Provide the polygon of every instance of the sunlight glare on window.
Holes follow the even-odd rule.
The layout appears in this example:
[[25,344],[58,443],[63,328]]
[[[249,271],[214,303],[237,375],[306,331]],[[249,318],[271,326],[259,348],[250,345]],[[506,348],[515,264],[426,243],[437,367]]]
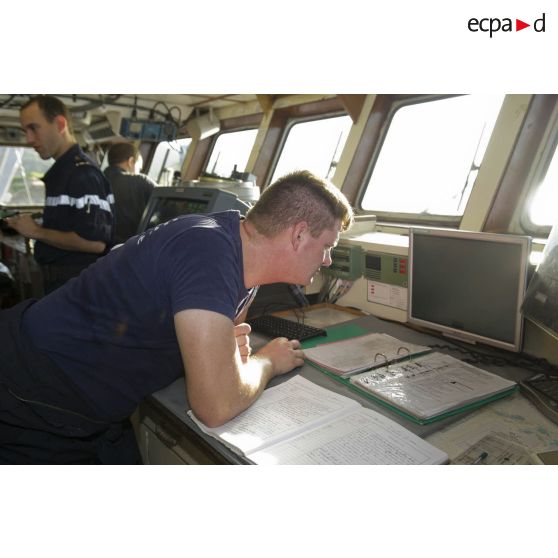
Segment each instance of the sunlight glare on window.
[[332,178],[352,124],[351,118],[347,116],[340,116],[294,124],[291,128],[277,164],[271,182],[290,172],[297,170],[308,170],[320,177],[328,179]]
[[503,96],[466,95],[404,106],[395,112],[361,203],[363,210],[416,214],[462,215],[480,166],[497,116],[503,101]]
[[180,172],[188,149],[191,143],[191,138],[183,138],[170,142],[160,142],[157,147],[148,171],[148,176],[157,183],[162,186],[171,186],[174,172]]
[[33,148],[25,147],[0,146],[0,203],[7,206],[35,206],[44,204],[45,190],[42,178],[54,162],[51,158],[43,161]]
[[556,215],[556,208],[558,204],[558,148],[556,148],[550,164],[543,181],[537,190],[530,209],[530,218],[533,223],[538,226],[551,226],[555,224],[557,220]]

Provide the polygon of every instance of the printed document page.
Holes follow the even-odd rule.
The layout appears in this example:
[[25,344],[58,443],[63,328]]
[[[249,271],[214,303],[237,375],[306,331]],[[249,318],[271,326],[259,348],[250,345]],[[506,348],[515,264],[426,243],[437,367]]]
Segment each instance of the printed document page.
[[516,393],[509,398],[502,399],[480,409],[474,413],[431,434],[427,437],[428,441],[443,449],[453,459],[465,451],[476,442],[487,435],[494,434],[502,438],[510,440],[526,448],[533,453],[538,453],[558,449],[558,425],[542,415],[534,405],[520,393]]
[[258,464],[300,464],[345,465],[375,464],[385,465],[392,464],[439,464],[447,461],[447,455],[396,423],[369,409],[361,408],[356,411],[333,422],[322,425],[293,439],[248,455],[251,460]]
[[276,386],[266,389],[253,405],[223,426],[211,429],[202,424],[190,411],[190,416],[205,433],[217,438],[235,451],[240,450],[243,454],[260,449],[308,428],[341,415],[349,410],[360,406],[358,402],[321,387],[299,376],[295,377]]

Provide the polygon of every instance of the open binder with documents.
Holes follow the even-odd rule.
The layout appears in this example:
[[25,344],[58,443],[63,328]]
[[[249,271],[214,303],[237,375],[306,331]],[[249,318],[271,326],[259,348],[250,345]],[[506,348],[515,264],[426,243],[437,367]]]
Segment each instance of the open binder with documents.
[[[480,406],[510,394],[517,389],[517,384],[445,354],[434,352],[428,347],[410,344],[382,334],[372,334],[323,345],[304,350],[309,363],[336,380],[409,420],[418,424],[427,424]],[[380,341],[384,341],[388,338],[392,352]],[[375,344],[377,338],[381,343]]]
[[426,423],[472,408],[477,404],[483,404],[509,394],[517,388],[516,383],[505,379],[448,355],[436,352],[431,352],[414,359],[386,366],[351,377],[350,381],[356,387],[397,409],[419,423]]

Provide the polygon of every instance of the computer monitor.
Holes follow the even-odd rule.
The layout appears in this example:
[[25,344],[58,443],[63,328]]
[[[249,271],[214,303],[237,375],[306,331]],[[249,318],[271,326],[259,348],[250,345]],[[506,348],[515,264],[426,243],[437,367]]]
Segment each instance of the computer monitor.
[[558,338],[558,223],[552,229],[542,255],[542,259],[529,283],[523,306],[523,311],[526,318],[535,323],[551,335]]
[[137,235],[150,228],[179,216],[194,213],[209,213],[235,209],[239,210],[244,215],[249,207],[234,194],[213,188],[175,186],[177,187],[160,187],[154,188],[145,209],[137,230]]
[[472,343],[482,343],[517,352],[521,351],[523,327],[521,308],[525,292],[530,250],[530,238],[524,236],[431,229],[411,229],[409,251],[408,322],[414,324],[424,326],[448,336]]

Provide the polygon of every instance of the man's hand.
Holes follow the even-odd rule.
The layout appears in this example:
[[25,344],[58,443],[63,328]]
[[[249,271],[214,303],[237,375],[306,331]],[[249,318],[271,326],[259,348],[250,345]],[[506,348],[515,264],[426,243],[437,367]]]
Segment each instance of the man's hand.
[[73,231],[62,231],[45,228],[34,221],[31,213],[25,213],[6,219],[9,225],[21,235],[27,238],[38,240],[63,250],[100,254],[106,249],[106,243],[102,241],[87,240]]
[[7,224],[21,235],[27,238],[35,239],[39,233],[41,228],[32,217],[30,213],[22,213],[12,217],[6,218]]
[[304,365],[304,353],[298,340],[289,340],[283,337],[273,339],[273,340],[264,346],[255,356],[256,358],[264,356],[270,360],[273,366],[273,376],[290,372],[293,368]]
[[241,359],[243,363],[247,363],[248,359],[251,354],[251,351],[249,335],[251,331],[250,325],[246,323],[242,323],[234,326],[236,342],[240,353]]

